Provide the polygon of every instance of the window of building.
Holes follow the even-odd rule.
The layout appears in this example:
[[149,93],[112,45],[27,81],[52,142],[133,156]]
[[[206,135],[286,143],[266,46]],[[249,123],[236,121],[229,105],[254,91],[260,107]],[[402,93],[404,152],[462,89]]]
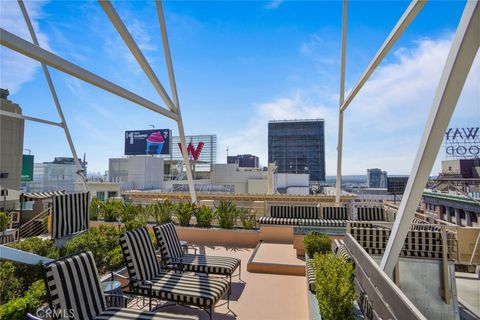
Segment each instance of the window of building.
[[119,196],[118,195],[117,191],[108,191],[108,198],[115,197]]
[[105,199],[105,192],[101,191],[97,191],[96,194],[96,196],[99,200],[104,201]]

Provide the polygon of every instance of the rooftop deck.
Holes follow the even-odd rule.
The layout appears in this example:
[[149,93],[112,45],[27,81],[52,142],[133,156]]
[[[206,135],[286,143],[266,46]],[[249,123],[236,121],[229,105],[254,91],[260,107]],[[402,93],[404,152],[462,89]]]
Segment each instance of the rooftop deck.
[[[242,260],[241,271],[241,277],[243,281],[239,281],[238,277],[232,278],[232,294],[230,304],[230,309],[236,313],[237,319],[264,320],[290,320],[309,319],[306,280],[304,276],[297,276],[257,273],[252,273],[247,271],[247,264],[255,248],[238,248],[200,245],[195,247],[199,249],[198,253],[203,254],[218,255],[235,257]],[[202,319],[208,319],[207,313],[199,309],[176,306],[162,308],[161,310],[179,314],[197,315]],[[235,319],[234,315],[228,312],[226,306],[215,307],[213,318],[220,320]],[[285,252],[281,248],[274,253],[284,254]],[[287,246],[283,248],[288,250]],[[132,307],[138,307],[133,304]]]

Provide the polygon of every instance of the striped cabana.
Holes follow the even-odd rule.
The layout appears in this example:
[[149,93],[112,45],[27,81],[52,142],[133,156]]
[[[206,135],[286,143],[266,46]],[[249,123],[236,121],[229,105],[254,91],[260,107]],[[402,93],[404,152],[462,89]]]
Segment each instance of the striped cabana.
[[57,239],[82,231],[89,229],[89,192],[84,193],[61,194],[53,196],[52,217],[52,239]]
[[55,196],[65,195],[66,193],[63,191],[53,191],[51,192],[42,192],[26,193],[22,193],[20,196],[20,201],[23,202],[33,201],[40,200],[44,200],[53,198]]

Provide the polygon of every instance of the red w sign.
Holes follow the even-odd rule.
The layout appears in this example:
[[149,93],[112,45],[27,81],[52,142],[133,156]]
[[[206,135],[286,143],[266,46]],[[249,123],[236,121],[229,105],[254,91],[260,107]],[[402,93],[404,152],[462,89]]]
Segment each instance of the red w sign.
[[[190,142],[187,147],[187,153],[192,156],[194,160],[198,160],[199,157],[204,145],[204,142],[199,142],[196,148],[195,149],[192,143],[193,142]],[[179,148],[183,155],[182,149],[182,147],[181,143],[178,143]]]

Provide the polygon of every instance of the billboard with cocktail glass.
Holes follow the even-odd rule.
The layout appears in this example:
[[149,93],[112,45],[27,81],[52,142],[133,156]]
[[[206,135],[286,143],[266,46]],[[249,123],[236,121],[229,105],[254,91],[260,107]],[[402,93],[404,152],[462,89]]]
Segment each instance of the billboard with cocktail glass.
[[170,153],[170,143],[171,129],[154,129],[150,130],[143,130],[125,131],[125,155],[164,155]]

